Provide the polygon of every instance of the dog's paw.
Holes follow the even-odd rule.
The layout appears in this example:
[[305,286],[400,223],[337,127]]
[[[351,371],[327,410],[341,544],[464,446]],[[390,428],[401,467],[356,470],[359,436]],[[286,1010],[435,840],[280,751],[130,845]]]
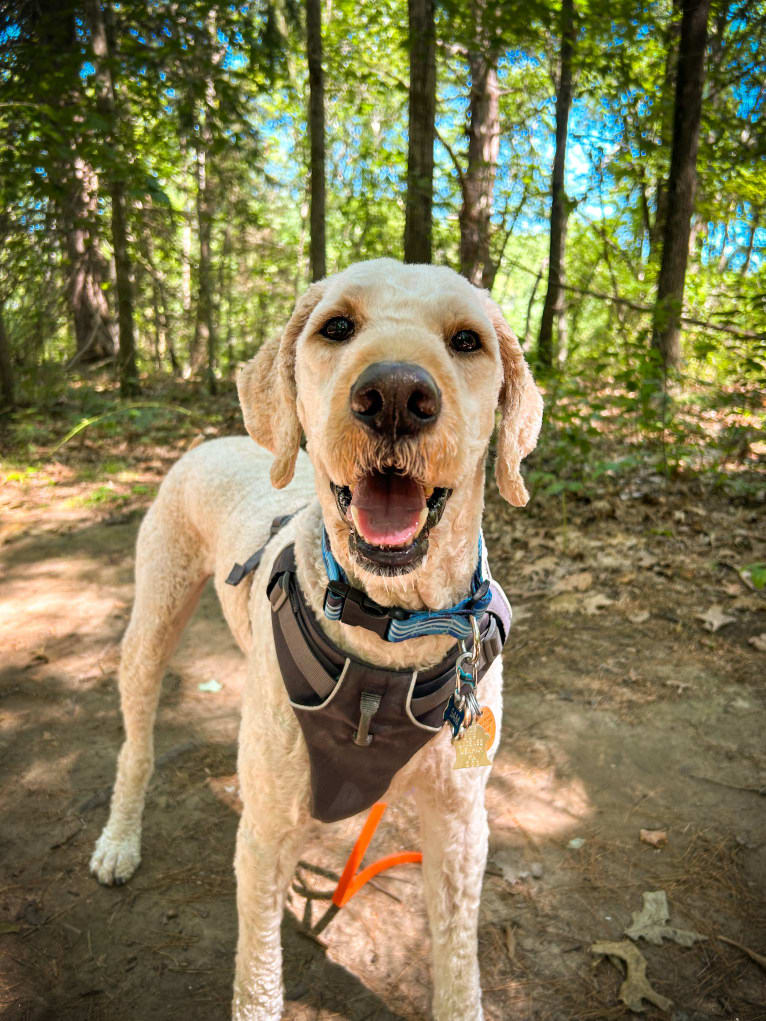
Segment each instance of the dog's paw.
[[107,829],[103,831],[97,842],[90,863],[90,871],[103,885],[122,885],[132,876],[140,863],[140,834],[132,834],[120,839],[112,838]]

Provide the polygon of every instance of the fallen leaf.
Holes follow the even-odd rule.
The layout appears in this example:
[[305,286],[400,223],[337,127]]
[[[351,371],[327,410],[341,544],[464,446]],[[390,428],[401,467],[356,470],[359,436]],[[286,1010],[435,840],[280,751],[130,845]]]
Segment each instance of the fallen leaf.
[[582,607],[585,613],[589,615],[594,615],[602,609],[613,604],[614,601],[602,593],[594,593],[583,601]]
[[734,622],[736,618],[725,614],[720,604],[714,604],[704,613],[699,613],[694,615],[696,618],[701,620],[705,629],[714,633],[726,625]]
[[664,938],[690,948],[696,941],[707,939],[702,935],[692,931],[678,929],[668,926],[669,910],[665,891],[654,891],[642,893],[643,905],[641,910],[632,914],[632,924],[623,931],[630,939],[637,941],[641,938],[654,945],[661,946]]
[[751,637],[747,640],[755,649],[762,652],[766,652],[766,632]]
[[553,612],[562,613],[572,613],[577,612],[580,608],[580,600],[574,593],[564,593],[555,596],[549,601],[548,606]]
[[514,931],[511,925],[504,926],[505,943],[508,956],[511,961],[515,960],[516,952],[516,941]]
[[740,576],[747,586],[761,591],[766,585],[766,563],[755,563],[744,566],[739,572]]
[[591,953],[607,956],[613,964],[615,958],[626,962],[627,976],[620,986],[619,995],[620,999],[630,1010],[641,1013],[646,1009],[641,1002],[645,1000],[668,1012],[673,1002],[655,991],[646,977],[647,962],[638,949],[628,941],[616,942],[604,941],[591,945]]
[[554,592],[558,593],[562,592],[584,591],[590,588],[593,582],[593,574],[589,571],[581,571],[568,575],[561,579],[554,587]]
[[660,847],[667,843],[667,832],[664,830],[655,830],[641,829],[639,832],[640,841],[656,848]]
[[617,556],[608,552],[602,552],[597,555],[596,561],[599,567],[606,569],[618,569],[624,566],[625,562],[625,558]]
[[730,605],[730,609],[750,611],[756,612],[761,611],[766,612],[766,600],[753,594],[743,594],[735,598]]
[[558,559],[552,555],[546,555],[527,565],[521,568],[521,573],[526,576],[537,574],[542,574],[552,570],[558,565]]
[[236,773],[230,776],[212,777],[208,777],[208,783],[215,796],[228,807],[240,815],[243,807],[239,792],[238,777]]
[[516,626],[525,619],[533,616],[533,612],[531,608],[525,605],[514,602],[512,609],[512,617],[514,626]]
[[649,619],[650,615],[649,611],[639,611],[633,614],[628,615],[627,620],[635,625],[639,625],[645,622]]

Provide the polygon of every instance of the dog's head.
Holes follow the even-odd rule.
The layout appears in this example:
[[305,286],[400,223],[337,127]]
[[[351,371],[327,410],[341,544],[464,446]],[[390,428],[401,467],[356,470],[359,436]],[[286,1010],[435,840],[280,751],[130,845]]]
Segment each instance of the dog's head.
[[400,575],[418,568],[445,510],[474,484],[485,457],[498,406],[501,410],[495,475],[502,497],[519,507],[529,499],[520,471],[520,461],[536,446],[543,403],[516,340],[498,308],[487,295],[447,268],[399,263],[384,259],[359,264],[312,286],[300,300],[282,336],[266,343],[238,375],[238,389],[248,433],[275,455],[270,478],[278,489],[291,480],[303,430],[317,477],[317,486],[335,551],[344,537],[354,566],[377,575]]

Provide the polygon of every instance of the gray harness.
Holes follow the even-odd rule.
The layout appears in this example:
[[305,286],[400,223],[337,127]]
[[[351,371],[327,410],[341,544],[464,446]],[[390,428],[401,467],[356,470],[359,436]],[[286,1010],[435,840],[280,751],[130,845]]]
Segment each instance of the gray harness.
[[[385,793],[393,778],[412,756],[442,729],[444,711],[455,689],[456,664],[460,650],[457,644],[437,665],[423,670],[382,668],[349,656],[327,637],[307,603],[296,578],[294,547],[291,543],[277,555],[267,586],[276,652],[285,688],[308,747],[311,778],[311,815],[323,823],[344,819],[370,807]],[[491,582],[492,599],[479,624],[480,650],[476,679],[480,680],[501,651],[510,627],[509,607],[499,586]],[[377,631],[381,608],[354,589],[354,624]],[[259,564],[263,550],[259,550],[243,565],[235,565],[226,582],[236,584]],[[272,525],[273,536],[289,518],[279,518]],[[365,621],[365,601],[371,618],[372,627]]]

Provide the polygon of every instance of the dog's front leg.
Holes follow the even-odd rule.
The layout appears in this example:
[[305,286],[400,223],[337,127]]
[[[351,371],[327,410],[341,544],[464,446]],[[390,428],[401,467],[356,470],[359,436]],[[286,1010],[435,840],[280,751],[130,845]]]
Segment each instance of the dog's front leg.
[[283,1003],[281,928],[286,893],[300,855],[304,831],[302,826],[286,830],[279,841],[264,836],[263,829],[256,821],[243,815],[238,831],[235,864],[237,879],[237,901],[239,930],[232,1014],[234,1021],[278,1021],[282,1017]]
[[249,687],[245,694],[240,734],[239,773],[244,808],[238,831],[235,861],[239,931],[232,1012],[234,1021],[280,1021],[283,1008],[281,925],[287,891],[299,858],[309,820],[309,775],[307,754],[289,707],[280,721],[279,710],[264,712]]
[[433,775],[425,776],[416,788],[416,797],[420,816],[424,888],[432,938],[433,984],[433,1016],[436,1021],[483,1021],[478,957],[478,912],[488,844],[488,826],[483,796],[490,767],[454,771],[444,757],[438,767],[439,776],[435,784]]

